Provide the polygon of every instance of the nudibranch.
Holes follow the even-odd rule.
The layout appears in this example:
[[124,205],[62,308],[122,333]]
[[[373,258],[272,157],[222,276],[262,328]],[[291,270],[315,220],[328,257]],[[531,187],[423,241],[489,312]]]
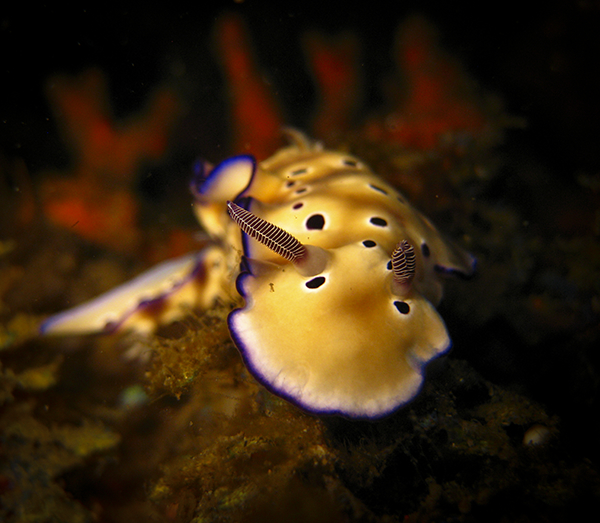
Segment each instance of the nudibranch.
[[289,131],[292,143],[258,165],[252,156],[242,155],[224,160],[213,168],[207,164],[198,169],[191,184],[196,215],[213,242],[204,250],[164,263],[107,294],[46,320],[40,330],[45,334],[66,334],[128,329],[149,332],[159,323],[171,321],[191,308],[208,308],[217,300],[234,296],[236,289],[245,304],[227,317],[230,334],[251,373],[269,390],[308,411],[319,414],[334,414],[357,419],[376,419],[387,415],[414,398],[422,386],[425,363],[448,350],[451,342],[444,323],[435,308],[442,296],[443,277],[451,274],[470,276],[474,270],[474,257],[447,241],[399,192],[376,175],[358,159],[346,153],[329,151],[297,131]]

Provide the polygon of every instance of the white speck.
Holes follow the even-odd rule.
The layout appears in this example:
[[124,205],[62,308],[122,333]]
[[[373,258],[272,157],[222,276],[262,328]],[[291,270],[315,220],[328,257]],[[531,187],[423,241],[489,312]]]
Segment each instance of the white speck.
[[541,445],[547,442],[549,438],[550,434],[550,430],[546,427],[542,425],[534,425],[528,429],[525,434],[523,440],[523,445],[534,446]]

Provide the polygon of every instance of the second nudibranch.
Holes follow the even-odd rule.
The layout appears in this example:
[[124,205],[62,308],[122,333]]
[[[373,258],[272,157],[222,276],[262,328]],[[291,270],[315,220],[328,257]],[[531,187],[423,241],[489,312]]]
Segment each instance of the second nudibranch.
[[[403,196],[352,155],[326,150],[300,133],[291,132],[292,144],[258,165],[250,155],[236,156],[198,173],[192,182],[195,214],[214,243],[202,251],[163,264],[104,296],[48,319],[42,327],[43,333],[71,333],[130,328],[149,332],[157,321],[172,321],[185,307],[208,308],[217,300],[233,296],[236,288],[246,304],[229,315],[229,332],[251,373],[272,392],[311,412],[372,420],[387,415],[416,396],[422,384],[424,364],[449,349],[451,343],[443,321],[435,309],[442,296],[443,277],[453,274],[470,276],[475,268],[472,256],[446,241],[426,218],[409,205]],[[156,309],[158,318],[147,314]]]

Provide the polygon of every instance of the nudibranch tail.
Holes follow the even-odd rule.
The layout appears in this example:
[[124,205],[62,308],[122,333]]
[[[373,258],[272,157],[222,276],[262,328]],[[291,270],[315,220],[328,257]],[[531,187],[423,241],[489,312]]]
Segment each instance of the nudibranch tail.
[[230,216],[244,232],[287,260],[293,262],[297,262],[301,260],[305,257],[307,252],[305,246],[291,234],[277,226],[257,216],[238,205],[228,200],[227,205]]
[[392,254],[392,268],[394,276],[394,280],[398,283],[404,286],[408,286],[411,282],[415,275],[416,261],[414,247],[406,240],[402,240],[395,249]]
[[40,333],[44,335],[78,335],[103,332],[112,332],[131,329],[141,334],[151,333],[160,323],[167,323],[184,315],[186,311],[198,307],[208,308],[222,295],[221,278],[226,271],[222,250],[216,246],[210,246],[199,252],[193,252],[178,258],[168,260],[139,275],[132,280],[80,305],[47,318],[40,326]]

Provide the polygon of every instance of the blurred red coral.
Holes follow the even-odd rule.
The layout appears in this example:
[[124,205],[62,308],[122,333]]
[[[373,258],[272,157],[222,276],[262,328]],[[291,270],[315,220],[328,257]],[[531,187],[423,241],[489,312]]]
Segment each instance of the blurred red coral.
[[137,224],[138,204],[132,191],[140,165],[143,161],[160,159],[166,152],[169,133],[179,113],[179,101],[171,90],[164,88],[156,91],[143,111],[127,121],[115,122],[110,107],[107,82],[99,70],[91,69],[75,77],[59,76],[51,79],[47,85],[48,97],[65,141],[71,151],[72,168],[67,173],[55,173],[45,178],[41,190],[44,213],[54,224],[73,229],[84,238],[119,250],[133,249],[138,241]]
[[[310,131],[314,137],[335,142],[343,133],[353,129],[361,129],[364,137],[373,141],[394,143],[406,148],[432,150],[456,136],[476,137],[487,129],[489,121],[472,81],[459,62],[440,49],[435,28],[423,18],[413,16],[398,27],[393,57],[397,67],[394,76],[385,86],[386,106],[375,110],[376,116],[358,122],[357,116],[368,108],[362,106],[364,76],[359,63],[360,43],[351,33],[345,33],[335,36],[327,36],[314,32],[306,34],[303,40],[304,54],[316,89],[317,103]],[[225,73],[231,106],[233,151],[250,151],[261,160],[281,146],[280,129],[285,124],[275,91],[264,78],[252,53],[252,48],[246,25],[240,17],[228,13],[218,20],[216,32],[219,59]]]
[[399,27],[396,38],[395,59],[398,68],[397,77],[393,79],[387,89],[387,97],[392,103],[391,110],[383,121],[370,121],[367,127],[372,138],[381,140],[397,142],[408,148],[433,149],[437,147],[444,136],[459,133],[465,133],[473,136],[485,129],[486,119],[482,109],[478,105],[473,86],[472,81],[459,63],[440,49],[435,29],[430,23],[419,17],[412,17]]
[[312,126],[314,135],[324,139],[328,139],[339,136],[343,132],[351,128],[360,106],[362,91],[362,77],[359,71],[359,44],[355,36],[349,33],[345,33],[335,38],[329,38],[317,33],[310,33],[305,36],[303,43],[308,63],[318,94],[318,104]]
[[233,141],[232,148],[237,153],[245,151],[251,152],[258,160],[265,159],[282,145],[281,130],[284,122],[273,92],[261,75],[253,55],[247,29],[241,18],[232,14],[225,14],[219,19],[216,26],[216,40],[219,52],[218,57],[226,77],[231,112]]

